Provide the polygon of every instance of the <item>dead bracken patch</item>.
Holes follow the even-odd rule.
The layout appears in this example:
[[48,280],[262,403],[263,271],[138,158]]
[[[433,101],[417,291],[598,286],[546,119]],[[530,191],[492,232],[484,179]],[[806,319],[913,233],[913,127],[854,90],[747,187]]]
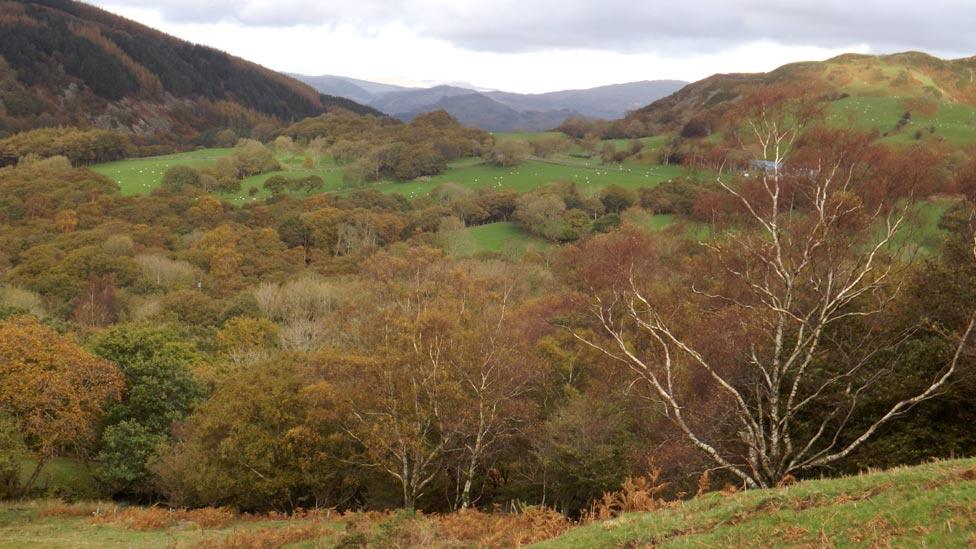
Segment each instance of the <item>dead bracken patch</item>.
[[654,469],[651,473],[643,477],[626,479],[619,490],[614,492],[605,492],[602,497],[592,503],[590,509],[584,512],[582,522],[604,521],[628,512],[646,512],[659,509],[669,504],[658,496],[670,485],[660,480],[661,474],[661,469]]
[[195,546],[200,549],[274,549],[288,544],[336,535],[337,531],[324,524],[310,522],[303,524],[278,528],[263,528],[252,530],[240,530],[221,538],[213,538],[202,541]]
[[487,547],[517,547],[556,537],[572,527],[573,523],[562,514],[548,508],[531,507],[520,513],[515,514],[487,513],[474,510],[469,510],[437,517],[437,529],[442,539],[474,544]]
[[887,547],[892,545],[892,540],[902,536],[906,533],[905,529],[892,523],[881,515],[877,515],[869,521],[859,526],[859,528],[849,536],[849,542],[856,544],[868,544],[873,547]]
[[203,529],[227,527],[238,518],[237,514],[226,508],[205,508],[189,510],[185,509],[169,509],[160,507],[138,508],[133,507],[100,514],[91,519],[91,524],[118,524],[133,530],[147,530],[164,529],[178,524],[189,523]]
[[852,502],[868,500],[884,492],[895,488],[895,484],[889,481],[875,485],[862,492],[843,494],[834,499],[832,503],[840,505]]
[[118,508],[116,505],[97,502],[89,502],[67,503],[61,501],[47,505],[37,513],[37,518],[57,517],[70,518],[93,517],[105,512],[115,512]]

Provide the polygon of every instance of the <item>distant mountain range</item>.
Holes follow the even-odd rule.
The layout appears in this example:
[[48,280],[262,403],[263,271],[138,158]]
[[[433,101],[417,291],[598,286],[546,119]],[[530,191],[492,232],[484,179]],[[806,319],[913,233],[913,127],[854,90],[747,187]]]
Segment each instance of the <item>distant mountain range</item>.
[[321,93],[346,98],[369,106],[407,122],[422,113],[443,109],[464,124],[492,131],[542,131],[558,126],[568,117],[620,119],[630,112],[671,94],[685,86],[686,82],[675,80],[645,81],[605,86],[589,89],[560,91],[538,94],[522,94],[499,91],[479,91],[471,88],[447,85],[424,88],[397,86],[332,75],[312,76],[292,74],[295,78],[308,84]]

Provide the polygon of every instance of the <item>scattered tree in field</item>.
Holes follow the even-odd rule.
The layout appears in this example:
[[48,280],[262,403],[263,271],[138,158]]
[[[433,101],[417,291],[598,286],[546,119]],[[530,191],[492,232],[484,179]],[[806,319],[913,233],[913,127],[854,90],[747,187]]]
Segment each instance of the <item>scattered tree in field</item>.
[[530,147],[525,141],[517,140],[505,140],[498,143],[485,154],[485,161],[489,164],[502,167],[511,167],[516,166],[528,158],[531,151]]
[[167,169],[162,178],[161,183],[162,188],[166,189],[172,192],[178,193],[189,187],[201,187],[200,174],[194,169],[187,166],[177,165]]

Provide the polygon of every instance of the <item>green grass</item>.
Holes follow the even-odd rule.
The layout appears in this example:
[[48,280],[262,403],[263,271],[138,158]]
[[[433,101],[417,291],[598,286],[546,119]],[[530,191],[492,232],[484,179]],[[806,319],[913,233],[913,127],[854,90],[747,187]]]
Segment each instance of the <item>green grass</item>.
[[892,243],[897,247],[903,247],[907,242],[913,245],[906,247],[906,253],[917,251],[922,255],[930,255],[936,253],[944,242],[945,232],[938,226],[943,215],[957,200],[950,198],[932,198],[918,203],[906,217],[905,228],[895,235]]
[[[397,192],[407,196],[417,196],[427,193],[441,183],[453,182],[470,189],[487,187],[526,192],[553,181],[573,181],[587,192],[595,192],[612,183],[631,189],[651,186],[685,173],[682,167],[631,165],[604,167],[596,160],[565,157],[552,161],[530,160],[515,168],[502,168],[485,165],[479,158],[467,158],[452,162],[444,173],[433,177],[407,182],[380,182],[366,186],[385,192]],[[159,184],[166,169],[175,165],[206,166],[220,157],[231,153],[233,149],[209,149],[192,152],[158,157],[127,160],[97,165],[91,168],[117,181],[124,196],[147,194]],[[342,169],[330,158],[320,158],[313,169],[302,168],[302,156],[280,156],[279,160],[285,169],[281,171],[249,177],[243,180],[240,191],[219,195],[225,200],[238,204],[261,201],[271,194],[263,188],[263,184],[269,177],[279,174],[291,177],[318,175],[326,182],[322,192],[350,192],[342,185]],[[505,134],[510,135],[539,135],[543,134]],[[252,188],[256,190],[254,195],[250,194]]]
[[481,253],[499,253],[511,256],[518,257],[530,250],[540,251],[552,248],[554,244],[525,232],[516,224],[512,222],[499,222],[479,226],[469,227],[451,234],[445,235],[447,252],[460,257],[472,256]]
[[834,547],[838,546],[875,547],[883,546],[948,547],[970,546],[976,539],[976,459],[941,462],[852,477],[804,482],[785,488],[752,491],[730,495],[713,493],[654,512],[627,514],[609,521],[576,528],[561,536],[535,546],[542,548],[590,548],[652,545],[667,547],[772,547],[801,546]]
[[209,165],[221,157],[230,155],[234,149],[225,148],[221,149],[207,149],[163,156],[131,159],[101,164],[92,167],[93,170],[110,178],[119,183],[122,194],[127,196],[148,194],[151,190],[160,184],[163,175],[168,168],[177,165],[185,165],[193,167],[201,167]]
[[[33,492],[47,496],[54,496],[91,498],[98,495],[99,489],[91,468],[78,460],[69,458],[54,458],[45,464],[34,484]],[[29,459],[23,459],[21,466],[20,479],[22,484],[27,482],[35,467],[36,461]]]
[[[260,529],[283,529],[296,524],[297,521],[275,520],[237,521],[225,528],[200,528],[190,522],[170,527],[147,530],[130,529],[121,524],[92,524],[89,516],[41,516],[44,511],[59,503],[47,500],[0,503],[0,548],[95,548],[112,547],[153,548],[192,547],[201,542],[224,538],[235,533]],[[110,509],[111,503],[98,504],[83,504],[84,507]],[[331,540],[319,539],[323,544]]]
[[569,138],[564,134],[560,132],[494,132],[492,134],[497,142],[514,140],[533,141],[555,137],[568,140]]
[[[271,193],[262,187],[265,181],[275,175],[282,175],[291,178],[295,178],[313,175],[319,176],[325,183],[322,191],[317,191],[310,194],[317,194],[321,192],[336,192],[342,190],[342,168],[337,166],[331,158],[321,158],[317,162],[315,167],[311,169],[303,168],[300,161],[296,163],[282,163],[286,170],[258,175],[245,178],[242,182],[240,191],[221,195],[222,198],[230,202],[237,203],[257,202],[266,199]],[[289,193],[296,196],[306,196],[310,193]],[[258,189],[255,195],[250,195],[250,188]]]
[[418,196],[429,192],[441,183],[452,182],[466,188],[474,189],[487,187],[520,192],[531,191],[550,182],[565,181],[575,182],[584,192],[594,193],[613,183],[631,189],[654,186],[669,179],[682,175],[685,171],[682,167],[668,166],[642,167],[634,166],[604,167],[597,161],[590,161],[588,166],[569,165],[530,160],[515,168],[494,167],[480,163],[452,168],[440,175],[432,177],[428,180],[378,184],[374,187],[384,192],[397,192],[409,197]]
[[[851,97],[831,103],[827,119],[836,124],[845,124],[852,123],[856,128],[877,130],[880,134],[889,133],[882,141],[897,144],[906,144],[915,142],[916,131],[921,131],[923,141],[940,137],[954,145],[966,145],[976,143],[976,108],[958,103],[938,102],[938,108],[933,116],[927,116],[919,112],[912,112],[910,122],[900,130],[894,131],[898,122],[907,109],[902,99],[890,96],[886,97]],[[935,127],[935,133],[930,133],[931,127]]]

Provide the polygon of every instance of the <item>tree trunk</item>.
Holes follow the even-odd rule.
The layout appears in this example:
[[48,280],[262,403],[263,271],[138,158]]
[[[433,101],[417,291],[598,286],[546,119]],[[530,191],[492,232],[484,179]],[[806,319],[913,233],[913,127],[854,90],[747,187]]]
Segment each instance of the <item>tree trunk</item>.
[[50,456],[45,455],[38,457],[37,464],[27,482],[21,487],[20,496],[23,497],[28,495],[33,487],[43,468],[49,460]]

